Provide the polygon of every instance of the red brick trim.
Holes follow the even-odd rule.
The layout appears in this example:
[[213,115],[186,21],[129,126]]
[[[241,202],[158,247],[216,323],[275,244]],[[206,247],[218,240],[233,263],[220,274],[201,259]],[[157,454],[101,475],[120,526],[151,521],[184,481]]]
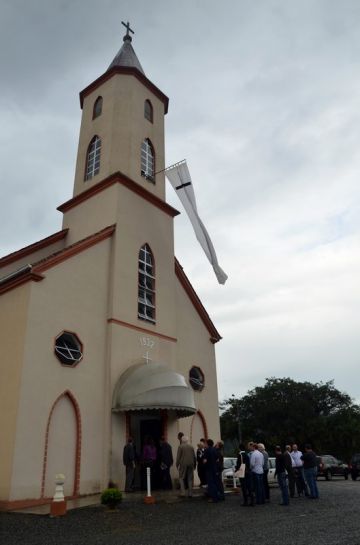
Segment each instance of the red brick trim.
[[[0,511],[11,511],[29,508],[30,507],[34,507],[38,506],[51,504],[53,500],[52,496],[47,498],[32,499],[20,500],[10,500],[8,501],[4,500],[0,500]],[[76,499],[80,497],[86,497],[84,496],[75,495],[77,496],[66,496],[66,500],[71,500]]]
[[3,501],[5,500],[0,501],[0,511],[7,511],[20,509],[24,509],[30,507],[43,505],[47,504],[51,502],[50,498],[46,499],[33,499],[19,500]]
[[167,340],[173,342],[177,342],[177,338],[171,337],[154,331],[137,326],[124,321],[113,318],[110,318],[106,321],[109,323],[113,323],[115,324],[124,326],[147,334],[153,336]]
[[214,344],[222,338],[213,323],[190,282],[178,260],[175,257],[175,273],[181,284],[184,289],[189,297],[204,324],[208,330],[210,334],[210,341]]
[[114,232],[116,227],[115,225],[111,225],[96,233],[77,242],[70,246],[55,253],[48,257],[41,260],[33,265],[33,271],[37,273],[42,272],[72,257],[107,238],[109,238]]
[[145,200],[149,202],[173,218],[180,213],[161,199],[145,189],[140,185],[118,171],[79,194],[64,203],[57,208],[60,212],[64,213],[80,204],[90,198],[91,198],[114,184],[119,183]]
[[44,275],[38,274],[30,271],[11,279],[11,278],[5,283],[0,287],[0,295],[1,295],[29,281],[33,281],[38,282],[44,279]]
[[0,259],[0,268],[1,268],[26,256],[55,243],[65,238],[68,232],[68,229],[64,229],[41,240],[23,248],[8,255]]
[[158,88],[143,74],[135,67],[125,67],[115,66],[103,74],[79,93],[80,99],[80,105],[82,109],[83,107],[84,98],[89,94],[95,90],[102,84],[111,78],[113,75],[118,74],[132,75],[142,83],[146,87],[156,96],[163,102],[164,106],[164,111],[165,115],[168,111],[169,98]]
[[[202,423],[203,429],[203,436],[206,441],[208,438],[208,430],[206,421],[202,411],[198,410],[197,411],[192,418],[191,422],[190,431],[191,442],[194,444],[193,432],[193,428],[194,420],[198,414]],[[200,438],[196,439],[196,445],[197,443]]]
[[58,397],[53,404],[49,414],[46,430],[45,438],[45,442],[41,488],[41,499],[44,499],[45,484],[47,463],[48,443],[51,419],[56,405],[60,399],[66,396],[71,403],[74,409],[76,421],[76,440],[75,463],[75,474],[73,486],[73,496],[77,497],[79,493],[80,481],[81,450],[82,430],[80,408],[73,394],[68,389],[58,396]]
[[30,281],[40,281],[44,279],[44,276],[40,274],[50,268],[75,255],[85,250],[103,240],[111,236],[115,230],[116,224],[105,228],[101,231],[83,239],[66,248],[60,250],[45,258],[44,258],[33,264],[32,268],[29,267],[29,270],[24,269],[24,272],[12,278],[11,277],[0,286],[0,295],[10,290],[15,288],[24,283]]

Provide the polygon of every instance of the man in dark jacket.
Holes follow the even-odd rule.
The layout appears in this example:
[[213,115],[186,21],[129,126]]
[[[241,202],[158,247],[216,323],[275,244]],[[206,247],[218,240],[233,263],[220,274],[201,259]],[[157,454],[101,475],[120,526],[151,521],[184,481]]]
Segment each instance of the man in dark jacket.
[[286,468],[288,463],[285,455],[283,454],[280,446],[275,446],[275,465],[276,469],[275,473],[277,477],[278,482],[282,497],[282,503],[279,505],[285,506],[289,506],[289,494],[287,480]]
[[134,490],[135,464],[136,455],[132,437],[128,437],[127,443],[124,447],[123,454],[123,462],[126,467],[126,473],[125,492],[133,492]]
[[242,506],[254,506],[254,492],[253,488],[252,475],[250,465],[250,460],[249,447],[252,443],[248,444],[248,450],[249,451],[245,452],[245,447],[241,443],[239,447],[240,449],[236,464],[235,471],[239,471],[241,464],[245,464],[245,471],[244,478],[240,478],[240,484],[242,492],[243,500]]
[[303,464],[305,479],[308,485],[310,493],[309,499],[319,499],[319,495],[316,478],[317,476],[317,468],[318,464],[317,457],[312,448],[310,444],[305,444],[305,451],[301,458],[303,460]]
[[172,482],[170,474],[170,469],[173,464],[173,459],[172,448],[170,444],[166,441],[164,436],[160,439],[159,455],[160,473],[160,477],[161,487],[164,489],[172,489]]
[[209,497],[208,501],[215,503],[219,501],[219,496],[220,492],[217,486],[217,474],[218,466],[219,454],[217,450],[214,446],[213,440],[209,439],[207,441],[207,448],[205,449],[203,461],[205,465],[206,469],[206,478],[208,487],[207,492]]

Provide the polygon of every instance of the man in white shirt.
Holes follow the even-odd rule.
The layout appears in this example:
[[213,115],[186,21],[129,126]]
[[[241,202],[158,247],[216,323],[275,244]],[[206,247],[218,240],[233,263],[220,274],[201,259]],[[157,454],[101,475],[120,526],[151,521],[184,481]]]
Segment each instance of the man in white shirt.
[[303,462],[301,458],[302,454],[302,452],[298,450],[298,448],[297,444],[293,444],[292,447],[291,455],[293,462],[293,467],[299,468],[297,467],[303,467]]
[[250,450],[252,450],[250,458],[250,466],[252,474],[255,492],[256,502],[258,504],[265,504],[265,496],[263,482],[263,475],[264,457],[262,453],[258,449],[258,444],[254,442]]
[[309,496],[308,492],[307,487],[305,480],[303,466],[303,462],[301,458],[302,457],[302,453],[298,448],[297,444],[293,444],[292,447],[291,456],[293,464],[294,471],[295,473],[296,485],[298,496],[301,496],[304,492],[305,496]]

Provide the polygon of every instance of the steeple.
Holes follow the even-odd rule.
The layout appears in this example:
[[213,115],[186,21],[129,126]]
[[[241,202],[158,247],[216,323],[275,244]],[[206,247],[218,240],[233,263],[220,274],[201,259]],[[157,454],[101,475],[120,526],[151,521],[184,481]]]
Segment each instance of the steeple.
[[83,110],[74,185],[74,196],[84,192],[101,182],[116,174],[120,173],[159,199],[165,200],[165,179],[163,171],[165,167],[164,132],[164,118],[168,108],[168,98],[146,76],[132,46],[131,29],[129,24],[121,23],[127,28],[122,47],[106,71],[80,93],[80,103]]
[[123,38],[124,43],[112,62],[109,66],[107,71],[111,70],[114,67],[130,67],[138,69],[144,76],[145,74],[141,65],[131,44],[132,38],[130,32],[134,34],[134,32],[131,28],[128,21],[126,25],[123,21],[122,24],[126,27],[127,31],[125,36]]

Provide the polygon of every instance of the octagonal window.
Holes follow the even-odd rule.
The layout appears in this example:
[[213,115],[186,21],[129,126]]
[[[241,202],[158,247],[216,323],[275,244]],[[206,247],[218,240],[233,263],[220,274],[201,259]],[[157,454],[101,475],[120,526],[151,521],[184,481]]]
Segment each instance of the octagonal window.
[[189,380],[190,384],[195,391],[202,391],[204,387],[205,383],[205,378],[204,374],[200,368],[195,366],[194,366],[190,369],[189,376]]
[[79,363],[83,356],[82,352],[83,348],[81,342],[75,334],[70,332],[65,331],[56,338],[55,343],[55,354],[58,360],[64,365],[70,366],[74,366]]

